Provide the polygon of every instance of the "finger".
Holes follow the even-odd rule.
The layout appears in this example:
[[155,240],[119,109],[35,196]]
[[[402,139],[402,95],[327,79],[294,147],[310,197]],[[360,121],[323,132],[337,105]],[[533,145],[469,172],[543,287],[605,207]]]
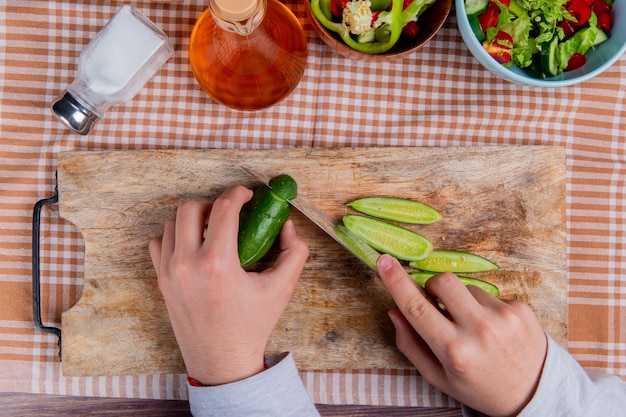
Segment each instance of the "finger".
[[455,274],[448,272],[444,272],[429,279],[426,283],[426,289],[429,293],[438,298],[441,303],[445,305],[447,311],[454,321],[461,322],[474,319],[478,311],[479,304],[469,290]]
[[283,226],[280,233],[280,252],[273,266],[266,270],[262,274],[270,277],[271,279],[284,277],[284,282],[277,283],[279,287],[287,288],[289,298],[303,269],[309,254],[309,250],[306,244],[297,234],[293,222],[289,219]]
[[442,348],[448,342],[454,339],[454,326],[448,319],[444,317],[409,276],[396,259],[388,255],[382,254],[377,261],[377,270],[385,287],[390,293],[405,318],[424,340],[436,353],[437,349]]
[[492,305],[496,303],[504,302],[486,291],[479,287],[474,285],[467,285],[468,290],[476,300],[479,304],[485,307]]
[[229,188],[216,199],[212,206],[208,222],[208,227],[206,232],[207,238],[204,244],[209,251],[215,249],[226,256],[232,257],[232,253],[237,253],[237,238],[239,226],[239,214],[244,204],[252,198],[253,192],[242,186],[238,185]]
[[160,266],[161,261],[161,257],[162,237],[158,237],[152,239],[149,243],[149,251],[152,262],[158,274]]
[[394,309],[387,312],[395,328],[396,334],[396,344],[398,348],[416,368],[424,378],[433,384],[438,383],[443,373],[443,368],[440,362],[425,342],[416,332],[408,321],[399,309]]
[[161,272],[168,268],[169,261],[174,251],[175,241],[175,232],[176,222],[174,218],[166,223],[162,238],[153,239],[150,243],[150,248],[151,257],[157,273],[157,278],[160,280],[164,278]]
[[177,212],[174,238],[176,245],[181,251],[188,252],[194,251],[200,247],[203,241],[204,227],[211,208],[211,203],[207,201],[185,201],[179,205]]

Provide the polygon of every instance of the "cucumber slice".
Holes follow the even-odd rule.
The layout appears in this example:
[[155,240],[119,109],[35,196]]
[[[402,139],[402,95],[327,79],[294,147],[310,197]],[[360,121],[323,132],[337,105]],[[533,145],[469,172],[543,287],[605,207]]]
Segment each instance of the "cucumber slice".
[[475,35],[479,42],[484,42],[486,38],[486,34],[482,31],[482,28],[478,19],[477,15],[470,15],[472,16],[468,16],[468,20],[473,33]]
[[608,40],[609,36],[603,30],[599,29],[598,30],[597,34],[594,40],[592,45],[595,47],[607,40]]
[[431,242],[423,236],[411,230],[379,220],[359,215],[345,215],[343,218],[344,225],[353,233],[362,239],[373,248],[381,252],[389,254],[401,260],[408,261],[417,261],[426,258],[431,252],[433,247]]
[[542,71],[548,76],[554,76],[559,74],[560,68],[557,61],[557,57],[558,37],[554,36],[551,41],[549,41],[548,45],[544,45],[541,52],[541,63]]
[[480,272],[499,269],[498,265],[481,256],[465,252],[446,250],[433,250],[426,259],[410,262],[409,266],[413,268],[425,271],[438,272],[470,273],[475,272]]
[[466,14],[468,15],[472,15],[477,14],[483,11],[487,8],[488,2],[488,0],[465,0],[465,6]]
[[341,242],[347,247],[359,258],[369,266],[375,270],[376,270],[376,263],[380,253],[371,247],[364,241],[353,233],[343,225],[336,225],[334,230]]
[[[458,277],[464,285],[473,285],[478,287],[484,290],[489,293],[495,297],[499,297],[500,292],[497,286],[486,281],[475,278],[468,277],[462,276],[458,276]],[[409,274],[414,281],[419,285],[424,288],[427,280],[438,274],[429,272],[414,272]]]
[[431,224],[440,221],[442,217],[441,213],[432,207],[428,205],[415,200],[393,197],[365,197],[350,202],[348,206],[360,212],[380,219],[409,224]]

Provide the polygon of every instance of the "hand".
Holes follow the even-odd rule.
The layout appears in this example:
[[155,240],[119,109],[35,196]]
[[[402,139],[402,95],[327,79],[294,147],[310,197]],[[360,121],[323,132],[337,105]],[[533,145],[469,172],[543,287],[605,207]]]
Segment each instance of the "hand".
[[465,287],[454,274],[444,273],[430,279],[426,286],[428,292],[442,302],[447,311],[446,316],[439,310],[407,274],[397,260],[387,255],[382,255],[377,262],[377,268],[383,284],[393,297],[399,309],[390,311],[389,315],[396,328],[396,343],[399,349],[416,367],[422,376],[437,388],[470,407],[492,416],[504,416],[515,415],[529,402],[537,387],[547,350],[547,340],[544,332],[528,305],[520,301],[503,301],[474,286]]
[[164,297],[174,332],[190,377],[206,385],[215,385],[238,381],[264,370],[264,351],[270,335],[292,294],[308,255],[308,247],[297,235],[292,221],[285,223],[280,234],[280,252],[274,265],[261,273],[248,273],[239,264],[237,241],[239,214],[242,207],[252,196],[252,191],[239,185],[228,189],[212,204],[208,202],[183,202],[178,209],[176,219],[167,222],[162,238],[153,239],[149,246],[151,257],[157,273],[159,287]]

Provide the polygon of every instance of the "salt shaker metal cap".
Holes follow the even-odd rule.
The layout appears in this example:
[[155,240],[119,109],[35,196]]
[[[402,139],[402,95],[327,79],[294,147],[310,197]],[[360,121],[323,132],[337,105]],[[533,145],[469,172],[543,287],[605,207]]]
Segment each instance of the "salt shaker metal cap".
[[53,102],[52,111],[66,126],[76,133],[83,135],[88,134],[97,121],[102,118],[109,107],[131,99],[138,93],[145,84],[173,54],[173,46],[165,33],[132,5],[124,5],[116,13],[80,53],[77,76],[60,97]]
[[52,110],[60,120],[64,124],[73,131],[78,134],[85,135],[89,133],[94,125],[100,118],[91,110],[76,100],[69,92],[65,92],[62,96],[57,99],[52,105]]

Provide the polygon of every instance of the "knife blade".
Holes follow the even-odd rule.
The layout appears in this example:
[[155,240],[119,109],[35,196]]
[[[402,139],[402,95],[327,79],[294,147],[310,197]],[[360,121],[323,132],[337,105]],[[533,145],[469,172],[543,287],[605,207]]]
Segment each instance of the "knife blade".
[[[349,252],[376,273],[376,261],[380,255],[378,252],[349,230],[343,225],[337,223],[332,217],[322,210],[300,193],[293,199],[287,200],[289,204],[306,217],[329,236]],[[272,188],[269,183],[270,178],[248,167],[240,167],[270,189]]]

